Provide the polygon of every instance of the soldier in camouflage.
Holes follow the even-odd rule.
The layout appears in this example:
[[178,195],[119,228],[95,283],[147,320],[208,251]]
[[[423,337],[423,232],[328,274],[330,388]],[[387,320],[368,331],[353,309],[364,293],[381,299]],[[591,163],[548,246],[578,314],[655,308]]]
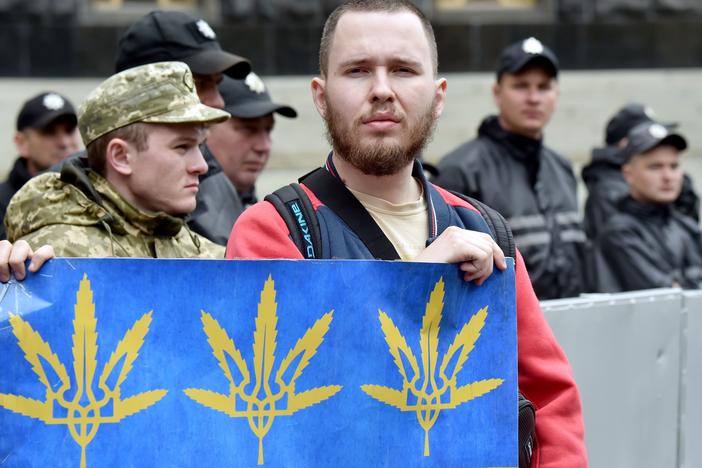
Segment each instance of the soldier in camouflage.
[[58,256],[94,257],[223,258],[223,248],[190,231],[183,218],[195,209],[199,176],[208,170],[199,147],[206,137],[207,125],[224,121],[230,116],[227,112],[200,104],[189,67],[182,62],[159,62],[126,70],[107,79],[89,95],[79,111],[79,127],[88,155],[66,164],[60,173],[50,173],[34,178],[19,191],[9,205],[5,222],[9,239],[13,242],[21,238],[34,247],[51,243]]

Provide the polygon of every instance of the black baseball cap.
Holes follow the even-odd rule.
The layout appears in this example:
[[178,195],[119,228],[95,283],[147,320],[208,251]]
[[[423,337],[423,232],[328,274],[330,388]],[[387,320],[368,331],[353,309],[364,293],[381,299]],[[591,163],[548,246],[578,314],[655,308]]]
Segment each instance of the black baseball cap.
[[608,145],[614,145],[626,137],[632,128],[642,123],[647,123],[656,122],[661,124],[669,130],[673,130],[677,127],[677,123],[668,123],[657,122],[655,114],[651,108],[640,103],[632,102],[619,109],[615,115],[608,121],[605,132],[605,143]]
[[225,103],[224,110],[230,113],[232,116],[242,118],[254,118],[261,117],[274,112],[286,117],[293,118],[297,117],[297,112],[290,106],[276,103],[272,101],[271,97],[263,82],[255,73],[251,72],[247,76],[243,81],[234,80],[227,77],[223,79],[219,86],[220,93]]
[[63,118],[74,128],[77,124],[77,117],[75,109],[69,100],[63,96],[55,92],[43,92],[26,101],[21,108],[17,117],[16,126],[17,131],[21,131],[27,128],[43,129],[58,119]]
[[660,123],[652,122],[644,122],[634,127],[627,135],[628,142],[623,151],[624,159],[627,161],[636,155],[645,153],[650,150],[656,147],[664,144],[671,145],[679,151],[684,151],[687,147],[687,142],[684,137],[677,133],[673,133],[666,127]]
[[163,61],[181,61],[186,63],[194,74],[210,74],[223,73],[236,79],[243,79],[251,70],[250,64],[246,59],[222,50],[215,33],[204,19],[195,19],[185,13],[176,11],[153,11],[135,22],[119,39],[117,56],[115,65],[116,73],[136,66]]
[[504,73],[514,74],[529,66],[541,66],[547,70],[555,79],[558,75],[559,65],[558,60],[553,51],[544,45],[537,39],[533,37],[529,37],[507,47],[502,51],[497,69],[497,75],[498,81]]

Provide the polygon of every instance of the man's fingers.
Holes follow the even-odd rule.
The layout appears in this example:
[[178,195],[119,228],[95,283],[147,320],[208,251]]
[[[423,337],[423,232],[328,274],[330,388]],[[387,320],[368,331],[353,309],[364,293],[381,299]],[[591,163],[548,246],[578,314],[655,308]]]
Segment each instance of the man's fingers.
[[6,240],[2,240],[0,243],[0,282],[5,282],[9,281],[10,277],[9,261],[10,255],[12,248],[12,244]]
[[476,281],[476,284],[481,284],[491,275],[493,271],[493,267],[492,262],[484,262],[477,265],[473,264],[470,264],[470,262],[465,262],[460,266],[461,270],[465,272],[464,275],[464,279],[467,281]]
[[504,253],[500,247],[494,242],[492,242],[492,247],[494,262],[498,269],[503,270],[507,268],[506,258]]
[[23,240],[18,240],[13,246],[9,258],[9,265],[16,279],[21,281],[26,277],[25,263],[26,259],[31,258],[32,254],[31,248],[27,242]]
[[49,245],[44,245],[35,251],[31,257],[31,261],[29,267],[29,272],[35,272],[39,270],[47,260],[55,257],[55,253],[53,247]]

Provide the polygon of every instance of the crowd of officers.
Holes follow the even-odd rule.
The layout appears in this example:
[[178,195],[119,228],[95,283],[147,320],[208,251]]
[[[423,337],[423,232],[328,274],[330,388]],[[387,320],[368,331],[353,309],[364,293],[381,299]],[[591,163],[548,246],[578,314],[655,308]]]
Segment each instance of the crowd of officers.
[[[474,139],[459,146],[439,162],[433,181],[437,185],[481,200],[505,216],[527,264],[532,283],[540,299],[571,297],[583,292],[609,292],[672,286],[697,289],[702,278],[702,247],[698,223],[699,201],[689,178],[680,169],[679,154],[687,148],[686,140],[675,132],[675,124],[658,122],[649,107],[634,102],[619,109],[606,125],[604,147],[593,149],[592,160],[581,173],[588,189],[584,220],[579,214],[576,195],[576,178],[568,160],[543,144],[543,132],[558,102],[558,60],[553,52],[533,37],[507,47],[500,56],[493,93],[497,114],[484,118]],[[292,119],[298,114],[292,107],[273,102],[264,84],[245,59],[221,50],[214,32],[206,22],[175,12],[153,12],[135,23],[120,39],[116,72],[151,63],[173,60],[186,62],[193,74],[198,97],[203,104],[227,111],[232,118],[209,127],[208,141],[200,148],[206,164],[198,169],[197,203],[192,212],[169,213],[187,216],[189,230],[216,244],[225,245],[235,220],[244,209],[258,201],[254,185],[269,159],[276,114]],[[54,200],[46,195],[49,187],[35,184],[16,200],[14,209],[4,216],[11,199],[31,178],[45,171],[81,174],[91,167],[90,158],[79,151],[78,116],[70,101],[56,92],[45,92],[26,100],[18,114],[14,141],[19,155],[6,181],[0,187],[0,215],[6,220],[0,231],[11,239],[55,240],[51,231],[65,229],[73,223],[62,213],[47,207],[46,216],[29,215]],[[61,255],[81,255],[81,244],[74,241]],[[171,181],[164,178],[151,188],[167,193]],[[127,255],[112,243],[106,255]],[[146,256],[159,255],[147,247]],[[89,217],[81,223],[97,222]]]

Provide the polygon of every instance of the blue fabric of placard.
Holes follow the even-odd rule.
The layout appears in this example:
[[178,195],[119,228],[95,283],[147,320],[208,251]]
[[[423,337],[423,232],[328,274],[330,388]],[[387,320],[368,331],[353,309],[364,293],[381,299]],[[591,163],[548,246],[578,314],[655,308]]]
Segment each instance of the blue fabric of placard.
[[411,466],[517,467],[517,377],[514,269],[511,258],[507,272],[496,271],[481,287],[463,281],[455,265],[373,261],[233,261],[58,258],[24,281],[1,285],[0,306],[0,459],[3,467],[190,467],[195,466],[344,467]]

